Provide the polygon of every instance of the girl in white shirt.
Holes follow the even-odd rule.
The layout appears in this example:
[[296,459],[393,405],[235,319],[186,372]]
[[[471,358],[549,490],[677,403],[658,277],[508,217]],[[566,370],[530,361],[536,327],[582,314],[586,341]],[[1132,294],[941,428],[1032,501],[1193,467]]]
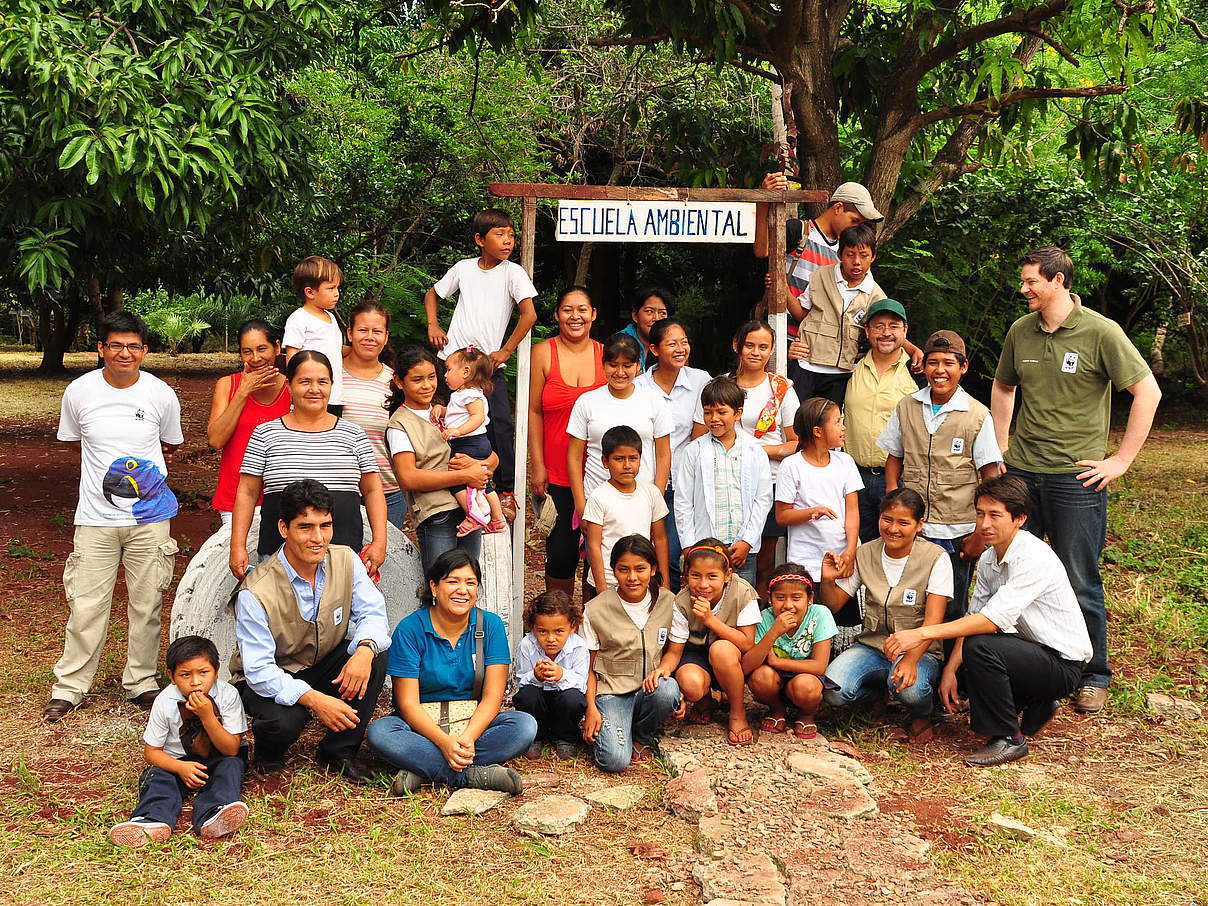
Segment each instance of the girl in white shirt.
[[[471,346],[451,352],[445,360],[446,382],[451,391],[449,402],[445,413],[442,434],[448,442],[453,454],[463,453],[477,460],[487,459],[494,453],[487,432],[490,419],[487,410],[487,397],[492,393],[495,365],[490,355]],[[503,532],[508,528],[494,484],[488,483],[484,493],[466,487],[455,492],[455,496],[467,515],[457,530],[458,537],[480,529],[487,533]]]

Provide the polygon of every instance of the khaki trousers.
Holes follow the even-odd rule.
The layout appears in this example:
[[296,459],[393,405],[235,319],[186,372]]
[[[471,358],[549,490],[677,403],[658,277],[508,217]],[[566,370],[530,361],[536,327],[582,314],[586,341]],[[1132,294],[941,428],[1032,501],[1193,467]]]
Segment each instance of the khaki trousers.
[[163,592],[171,583],[177,544],[170,536],[170,519],[153,524],[123,526],[75,526],[74,547],[65,564],[63,582],[70,609],[63,654],[54,668],[56,679],[51,696],[78,705],[93,683],[108,630],[114,588],[120,563],[124,570],[128,596],[128,641],[127,660],[122,680],[128,699],[158,688],[156,673],[160,641],[160,618]]

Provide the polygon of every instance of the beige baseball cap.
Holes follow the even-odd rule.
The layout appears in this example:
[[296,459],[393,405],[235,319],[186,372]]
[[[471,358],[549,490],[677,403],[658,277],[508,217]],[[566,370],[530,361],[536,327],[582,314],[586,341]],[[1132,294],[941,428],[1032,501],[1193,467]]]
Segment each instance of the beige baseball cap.
[[885,218],[875,207],[868,189],[861,184],[854,182],[847,182],[842,184],[830,195],[830,204],[838,202],[854,205],[860,214],[869,222],[879,222]]

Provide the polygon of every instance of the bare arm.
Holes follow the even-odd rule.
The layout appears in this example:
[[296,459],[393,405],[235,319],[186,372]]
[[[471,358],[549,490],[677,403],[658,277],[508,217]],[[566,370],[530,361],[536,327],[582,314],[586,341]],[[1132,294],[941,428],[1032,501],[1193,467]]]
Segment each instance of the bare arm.
[[[663,578],[662,587],[670,589],[669,547],[663,518],[651,522],[651,540],[656,552],[656,557],[660,574]],[[672,518],[671,514],[667,515]]]
[[655,448],[656,460],[654,482],[660,491],[665,492],[671,473],[671,459],[670,436],[665,435],[655,439]]
[[593,585],[598,593],[605,591],[607,587],[605,580],[604,565],[602,551],[602,525],[588,521],[581,521],[580,526],[584,536],[589,568]]
[[462,425],[455,429],[446,430],[445,435],[446,439],[465,436],[471,434],[485,422],[486,418],[485,404],[483,400],[474,399],[467,404],[468,418]]
[[263,488],[263,480],[261,476],[241,474],[237,486],[235,499],[232,506],[229,565],[236,579],[243,580],[249,563],[246,542],[250,528],[253,512]]
[[1001,451],[1005,454],[1008,446],[1011,422],[1013,414],[1017,387],[1004,384],[996,379],[992,383],[991,396],[991,414],[997,443]]
[[526,298],[518,301],[519,314],[516,326],[504,345],[494,357],[497,365],[503,365],[514,354],[525,336],[530,332],[537,319],[533,298]]
[[544,458],[542,397],[546,381],[550,355],[547,344],[541,343],[532,350],[530,365],[530,386],[528,406],[529,418],[528,443],[529,451],[529,476],[533,494],[540,497],[548,494],[548,472]]
[[477,740],[499,713],[501,709],[510,666],[504,664],[486,666],[479,703],[468,723],[467,727],[461,735],[473,741]]
[[227,443],[234,432],[247,397],[247,393],[242,393],[242,382],[232,399],[230,393],[231,375],[225,375],[217,381],[212,395],[210,415],[207,427],[207,440],[212,449],[219,450]]
[[576,512],[581,518],[586,500],[584,481],[584,465],[586,450],[586,441],[573,436],[569,440],[567,453],[568,475]]
[[896,490],[899,485],[903,469],[903,458],[888,453],[884,473],[886,489],[886,493]]
[[845,522],[846,544],[845,553],[849,560],[853,559],[859,542],[860,521],[859,514],[858,493],[853,491],[845,495]]
[[1095,486],[1095,490],[1103,490],[1130,467],[1148,437],[1159,402],[1162,394],[1154,376],[1151,374],[1126,389],[1133,397],[1124,436],[1116,454],[1104,460],[1097,461],[1081,460],[1076,465],[1087,467],[1077,477],[1087,487]]
[[374,576],[386,558],[387,518],[387,508],[379,472],[366,472],[361,475],[359,486],[371,529],[371,542],[361,552],[361,558],[370,577]]
[[423,301],[429,342],[439,351],[444,348],[448,339],[446,333],[440,326],[438,312],[439,300],[434,287],[427,289]]
[[705,425],[697,422],[693,422],[690,434],[690,439],[693,440],[704,435],[708,431]]
[[831,640],[815,641],[811,648],[810,658],[804,659],[784,658],[770,652],[767,659],[768,666],[780,671],[809,674],[817,676],[824,674],[830,661]]

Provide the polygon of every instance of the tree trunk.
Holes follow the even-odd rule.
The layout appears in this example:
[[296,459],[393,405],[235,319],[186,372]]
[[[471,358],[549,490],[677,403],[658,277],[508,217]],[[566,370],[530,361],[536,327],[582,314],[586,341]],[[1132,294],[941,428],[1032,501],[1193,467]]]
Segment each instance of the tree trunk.
[[837,112],[838,101],[832,65],[838,34],[838,23],[829,19],[826,3],[803,3],[801,31],[795,46],[787,49],[786,59],[777,62],[776,67],[790,90],[790,102],[797,130],[797,154],[800,170],[799,178],[803,187],[831,191],[842,181],[841,151],[838,133]]
[[39,317],[38,329],[43,353],[42,362],[37,370],[38,374],[61,374],[66,371],[63,361],[64,355],[70,346],[80,322],[80,310],[79,306],[56,301],[44,293],[38,297]]

